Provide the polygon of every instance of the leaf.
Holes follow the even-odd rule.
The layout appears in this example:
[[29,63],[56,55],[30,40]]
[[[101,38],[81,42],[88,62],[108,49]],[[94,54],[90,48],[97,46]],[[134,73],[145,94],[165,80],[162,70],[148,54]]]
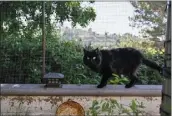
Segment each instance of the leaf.
[[122,78],[122,81],[126,82],[130,81],[126,78]]
[[95,106],[94,109],[96,110],[100,109],[100,106]]
[[109,103],[107,102],[105,106],[105,109],[108,110],[109,108]]
[[136,112],[137,106],[135,100],[132,100],[132,101],[130,108],[134,111],[132,112]]
[[102,108],[103,113],[105,110],[106,112],[106,103],[103,103]]
[[115,99],[114,103],[119,109],[120,107],[120,105],[119,104]]
[[110,99],[111,103],[114,104],[118,101],[114,99]]
[[129,109],[125,108],[122,110],[122,112],[127,114],[127,116],[132,116]]
[[94,100],[92,104],[92,107],[96,107],[94,106],[98,105],[98,101],[96,100]]
[[113,83],[111,84],[119,84],[119,80],[114,80],[109,82]]
[[114,73],[112,74],[114,77],[118,77],[118,75]]

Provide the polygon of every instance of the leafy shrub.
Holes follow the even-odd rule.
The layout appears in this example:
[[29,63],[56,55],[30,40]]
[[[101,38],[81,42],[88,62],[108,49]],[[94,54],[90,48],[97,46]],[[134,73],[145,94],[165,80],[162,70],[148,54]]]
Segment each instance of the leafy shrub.
[[[40,34],[34,35],[22,36],[7,36],[9,37],[1,40],[1,46],[0,53],[2,57],[0,57],[0,61],[1,65],[0,64],[1,73],[0,75],[4,83],[5,82],[10,82],[21,83],[24,81],[27,83],[40,83],[41,74],[42,68],[42,40]],[[82,45],[78,42],[74,41],[67,41],[61,40],[59,35],[56,33],[51,34],[47,34],[46,39],[46,72],[52,72],[54,64],[60,63],[62,67],[62,72],[65,76],[64,83],[77,84],[96,84],[100,82],[100,78],[99,74],[92,72],[88,67],[84,66],[82,59],[83,55]],[[148,40],[143,40],[121,39],[118,45],[119,46],[115,45],[111,47],[134,47],[140,49],[145,55],[149,59],[155,61],[160,65],[164,64],[163,63],[163,58],[164,50],[160,50],[154,47],[153,46],[153,42],[147,41]],[[138,73],[140,80],[139,84],[161,84],[162,78],[159,73],[148,67],[142,65]],[[121,79],[117,77],[113,77],[116,79],[110,81],[110,83],[115,84],[124,84],[129,81],[124,78]]]
[[[27,38],[14,38],[10,37],[3,40],[1,40],[2,47],[0,51],[1,55],[0,60],[2,65],[0,66],[1,70],[1,77],[3,80],[3,82],[12,82],[21,83],[24,81],[27,83],[39,83],[41,82],[40,77],[41,79],[42,63],[42,49],[41,36],[35,36],[37,37]],[[83,65],[82,58],[83,57],[82,48],[80,44],[74,41],[61,41],[57,36],[47,35],[46,46],[46,72],[51,72],[52,70],[52,66],[56,63],[60,63],[62,67],[62,73],[64,73],[65,77],[64,83],[68,83],[72,84],[81,83],[96,83],[99,79],[99,75],[91,71],[86,67]]]
[[99,101],[95,100],[92,102],[92,105],[86,113],[87,113],[87,115],[97,116],[100,115],[110,116],[115,114],[116,115],[121,116],[119,115],[135,116],[145,116],[146,114],[146,112],[144,110],[145,107],[143,103],[133,99],[130,103],[130,104],[126,106],[126,105],[121,104],[116,101],[118,100],[112,99],[108,100],[103,100]]

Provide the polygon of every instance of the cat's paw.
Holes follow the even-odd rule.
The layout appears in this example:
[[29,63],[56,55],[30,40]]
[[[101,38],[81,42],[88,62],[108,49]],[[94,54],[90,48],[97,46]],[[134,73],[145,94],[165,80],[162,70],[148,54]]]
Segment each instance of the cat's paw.
[[125,88],[130,88],[134,86],[135,85],[127,84],[126,83]]
[[132,79],[131,82],[125,85],[125,88],[130,88],[134,86],[138,80],[136,77],[133,81]]
[[97,88],[102,88],[107,85],[103,85],[99,84],[98,86],[97,84]]

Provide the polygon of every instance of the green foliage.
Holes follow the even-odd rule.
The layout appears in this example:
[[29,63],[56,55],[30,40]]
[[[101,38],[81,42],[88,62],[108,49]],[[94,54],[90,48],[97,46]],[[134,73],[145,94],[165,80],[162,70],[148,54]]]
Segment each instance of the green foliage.
[[95,100],[92,102],[92,105],[86,113],[88,114],[86,115],[96,116],[101,115],[105,115],[109,116],[116,115],[120,116],[121,115],[133,116],[137,116],[139,115],[144,116],[145,114],[145,112],[143,111],[145,107],[143,104],[143,102],[139,102],[136,100],[132,100],[130,104],[126,106],[126,105],[121,104],[116,101],[118,100],[110,99],[108,100],[106,100],[102,101],[104,100],[99,101]]
[[[25,81],[28,83],[40,83],[41,74],[42,68],[41,69],[42,63],[42,41],[41,43],[42,37],[39,35],[29,35],[24,38],[23,36],[14,37],[14,38],[10,36],[1,41],[1,48],[0,53],[2,56],[0,59],[2,65],[0,65],[1,73],[1,77],[3,77],[4,81],[10,82],[12,78],[21,80],[19,81],[21,82]],[[47,35],[46,44],[46,72],[52,72],[55,64],[60,63],[62,66],[62,72],[65,76],[64,84],[65,83],[75,84],[78,83],[98,83],[99,78],[98,74],[95,73],[83,65],[82,58],[83,57],[82,48],[80,44],[74,41],[63,41],[59,39],[61,38],[57,38],[57,32],[54,32],[53,35],[49,34]],[[19,83],[18,81],[15,82]]]
[[24,81],[24,77],[27,78],[30,83],[38,83],[40,82],[38,77],[41,73],[40,66],[41,60],[38,58],[41,57],[41,45],[40,40],[39,38],[35,38],[30,41],[30,38],[22,39],[24,38],[14,38],[10,37],[7,39],[1,40],[1,44],[2,44],[0,52],[1,55],[2,53],[1,61],[0,59],[2,66],[1,64],[0,69],[3,69],[1,75],[2,76],[4,80],[12,78],[18,78],[21,80],[19,81]]
[[[32,30],[29,32],[33,32],[38,28],[42,27],[42,2],[40,1],[0,1],[0,11],[1,15],[0,28],[0,32],[4,37],[10,34],[23,34],[27,29]],[[80,24],[81,26],[85,26],[89,24],[90,22],[95,20],[96,15],[95,10],[91,7],[87,6],[87,7],[80,6],[82,2],[76,1],[45,1],[45,20],[47,28],[51,33],[51,27],[57,24],[58,23],[62,23],[67,20],[72,22],[73,26],[77,25],[75,24]],[[90,4],[93,2],[89,2]]]
[[165,11],[166,3],[166,1],[143,1],[145,2],[141,1],[137,1],[139,2],[132,1],[131,3],[132,5],[135,9],[135,14],[134,16],[129,18],[131,21],[131,26],[138,27],[144,27],[144,29],[140,31],[145,35],[147,34],[153,40],[160,40],[157,38],[162,36],[160,35],[164,35],[165,31],[166,27],[165,29],[167,15]]
[[113,79],[109,81],[111,82],[108,83],[113,84],[122,84],[123,85],[128,83],[130,81],[127,79],[128,78],[122,75],[121,76],[121,77],[115,74],[111,74],[113,75]]
[[[98,76],[97,74],[92,72],[91,70],[84,66],[82,59],[83,56],[82,47],[74,41],[61,41],[59,42],[53,42],[56,44],[53,51],[52,48],[53,48],[52,46],[48,47],[47,45],[47,50],[48,48],[50,52],[51,51],[54,58],[54,59],[62,65],[62,72],[65,76],[65,83],[72,84],[76,84],[76,83],[80,84],[87,83],[97,83]],[[49,71],[51,71],[50,69]]]
[[[0,1],[0,11],[1,15],[0,28],[0,42],[1,46],[0,51],[2,57],[0,57],[0,63],[3,65],[0,65],[1,73],[1,77],[8,82],[12,81],[13,82],[12,78],[18,78],[21,82],[25,81],[29,83],[40,83],[41,72],[42,58],[42,41],[41,37],[42,17],[42,1],[16,1],[18,2],[10,1]],[[53,64],[60,63],[62,64],[62,73],[65,73],[65,83],[79,83],[83,78],[82,82],[86,82],[93,83],[98,80],[96,78],[92,80],[86,77],[94,74],[87,69],[83,68],[82,59],[82,53],[80,49],[82,47],[78,45],[73,41],[60,41],[59,30],[56,30],[56,24],[59,23],[63,24],[63,22],[67,20],[72,22],[73,26],[77,24],[84,26],[88,25],[90,22],[95,20],[96,14],[93,8],[88,6],[81,6],[82,2],[74,1],[45,1],[45,21],[46,39],[47,37],[46,44],[46,72],[52,71]],[[90,4],[95,2],[91,1]]]
[[[0,55],[1,53],[0,62],[0,72],[3,82],[14,82],[19,83],[24,81],[28,83],[40,83],[41,74],[42,68],[42,43],[41,30],[42,22],[41,24],[42,10],[42,2],[38,1],[20,1],[14,2],[4,1],[0,1],[0,11],[1,15],[0,28]],[[96,84],[100,82],[100,76],[97,74],[91,71],[88,67],[84,66],[82,59],[83,56],[82,47],[79,42],[71,41],[67,41],[61,40],[60,34],[58,29],[56,29],[56,23],[62,23],[66,20],[72,21],[73,27],[77,24],[84,26],[88,25],[90,21],[94,21],[96,16],[94,9],[91,7],[82,7],[81,4],[83,2],[59,1],[46,1],[45,4],[46,36],[46,72],[50,72],[54,71],[53,68],[59,62],[62,66],[62,72],[65,76],[64,83],[77,84]],[[155,61],[162,66],[163,62],[163,57],[164,51],[158,49],[154,47],[154,42],[147,40],[142,40],[137,37],[130,34],[125,34],[121,36],[118,35],[119,40],[117,45],[112,47],[133,47],[142,50],[146,57],[151,60]],[[161,84],[162,79],[159,73],[145,66],[141,66],[138,75],[140,78],[140,84]],[[120,78],[116,76],[109,83],[116,84],[124,84],[128,82],[126,78]],[[148,11],[153,6],[152,2],[138,2],[137,6],[141,4],[142,7],[136,7],[140,10],[146,5],[151,4],[152,6],[147,8]],[[155,24],[159,17],[155,17]],[[162,7],[156,7],[161,11]],[[19,79],[19,81],[15,81],[15,77]],[[56,18],[52,19],[53,14]],[[142,14],[146,16],[149,14]],[[152,22],[153,18],[149,21]]]
[[[0,53],[1,55],[0,60],[1,66],[0,64],[1,73],[1,77],[8,82],[12,81],[12,78],[19,78],[20,82],[24,81],[24,80],[28,83],[40,83],[41,74],[42,68],[42,38],[39,31],[26,36],[19,35],[21,36],[9,36],[1,40]],[[91,71],[89,68],[84,65],[82,60],[83,54],[82,48],[81,44],[75,41],[66,41],[60,39],[59,30],[55,30],[51,33],[47,33],[46,40],[46,72],[53,72],[53,66],[59,63],[62,65],[62,72],[65,76],[64,83],[73,84],[98,84],[100,81],[100,75]],[[137,39],[132,39],[128,38],[122,39],[124,37],[121,37],[119,45],[114,47],[132,47],[140,49],[144,53],[147,58],[156,62],[160,65],[163,65],[163,60],[164,50],[160,50],[154,47],[153,46],[153,42],[146,40],[142,40],[138,41]],[[162,78],[159,73],[152,69],[143,65],[142,64],[138,72],[139,80],[138,84],[161,84]],[[114,74],[114,78],[108,83],[113,84],[124,84],[128,83],[128,79],[124,77],[120,78]]]

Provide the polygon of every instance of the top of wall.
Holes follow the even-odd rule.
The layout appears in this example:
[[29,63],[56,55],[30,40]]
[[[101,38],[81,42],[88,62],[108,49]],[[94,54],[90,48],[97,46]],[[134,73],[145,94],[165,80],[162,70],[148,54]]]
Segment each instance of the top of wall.
[[125,85],[108,85],[105,87],[101,89],[96,88],[96,85],[90,85],[86,84],[82,85],[70,84],[63,84],[61,88],[45,88],[44,85],[46,84],[1,84],[1,95],[6,96],[10,96],[17,95],[21,96],[25,95],[32,96],[146,96],[161,96],[162,85],[135,85],[134,87],[127,89],[123,86]]

